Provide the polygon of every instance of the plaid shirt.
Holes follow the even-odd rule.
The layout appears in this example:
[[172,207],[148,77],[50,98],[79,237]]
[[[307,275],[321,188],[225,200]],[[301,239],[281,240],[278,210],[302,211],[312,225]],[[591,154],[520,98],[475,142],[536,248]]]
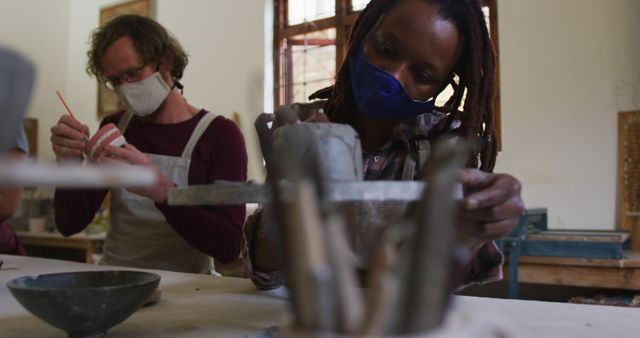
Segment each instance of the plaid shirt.
[[[431,114],[425,114],[403,121],[394,128],[388,142],[376,151],[369,153],[363,152],[363,168],[365,180],[402,180],[405,158],[409,156],[417,156],[417,140],[429,140],[443,133],[436,128],[446,115],[435,112]],[[466,286],[471,284],[482,283],[502,279],[502,270],[503,256],[495,242],[491,241],[482,246],[475,256],[471,258],[469,262],[458,271],[458,280],[455,284]],[[243,256],[247,274],[259,289],[272,289],[281,286],[284,281],[283,271],[263,272],[252,269],[251,242],[255,235],[262,213],[262,208],[250,215],[244,227],[245,241]],[[458,128],[459,123],[453,122],[452,129]],[[413,176],[414,180],[418,170],[414,168]]]

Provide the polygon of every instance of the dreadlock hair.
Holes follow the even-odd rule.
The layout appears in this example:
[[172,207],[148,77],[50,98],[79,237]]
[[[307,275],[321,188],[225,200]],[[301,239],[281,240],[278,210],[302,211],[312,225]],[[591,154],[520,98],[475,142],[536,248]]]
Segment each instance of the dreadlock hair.
[[[464,44],[460,58],[454,68],[454,75],[457,75],[458,80],[452,77],[450,83],[455,91],[443,107],[438,107],[444,112],[450,113],[445,123],[447,127],[456,120],[462,121],[458,134],[474,143],[467,165],[491,173],[494,167],[497,153],[497,146],[493,121],[493,109],[495,54],[478,0],[423,0],[437,5],[440,17],[453,22],[456,26]],[[333,86],[325,88],[311,95],[310,99],[327,99],[324,109],[331,121],[341,123],[354,124],[356,117],[349,113],[357,110],[351,86],[349,63],[344,61],[338,72],[336,82]],[[349,49],[346,60],[356,51],[356,47],[363,41],[381,19],[398,0],[372,0],[357,18],[349,36]],[[466,95],[462,111],[459,110],[465,91]]]
[[90,39],[91,47],[87,53],[88,59],[86,71],[89,75],[94,75],[101,82],[105,82],[101,59],[108,47],[121,37],[128,36],[133,42],[135,50],[142,57],[144,64],[167,62],[172,63],[171,75],[174,80],[180,80],[188,61],[188,56],[179,43],[164,27],[152,19],[137,15],[122,15],[115,18],[93,31]]

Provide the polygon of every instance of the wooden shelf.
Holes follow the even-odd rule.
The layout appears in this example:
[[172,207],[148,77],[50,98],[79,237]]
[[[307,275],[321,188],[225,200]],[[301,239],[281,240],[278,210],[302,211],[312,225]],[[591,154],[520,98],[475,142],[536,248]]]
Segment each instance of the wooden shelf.
[[64,236],[59,233],[36,233],[20,231],[16,231],[17,236],[23,245],[30,246],[75,249],[79,249],[84,251],[85,259],[86,263],[94,263],[93,256],[95,252],[96,245],[101,245],[105,239],[105,233],[90,235],[84,233],[80,233],[67,237]]
[[[623,259],[600,259],[530,256],[521,256],[518,268],[518,282],[523,283],[543,284],[601,288],[636,290],[640,290],[640,252],[628,252]],[[508,277],[508,264],[504,264],[505,271],[504,275]]]

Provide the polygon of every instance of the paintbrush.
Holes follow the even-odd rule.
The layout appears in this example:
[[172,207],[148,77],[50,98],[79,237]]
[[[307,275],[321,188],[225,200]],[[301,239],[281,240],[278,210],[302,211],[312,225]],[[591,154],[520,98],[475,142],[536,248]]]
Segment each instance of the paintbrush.
[[355,258],[350,249],[343,219],[337,214],[332,214],[327,216],[324,226],[324,231],[327,249],[326,251],[330,268],[332,272],[334,297],[333,312],[337,319],[337,330],[344,334],[352,334],[357,333],[362,326],[362,322],[366,311],[363,296],[358,284],[356,272],[354,265]]
[[[63,97],[60,93],[60,92],[56,90],[56,93],[58,97],[61,101],[67,111],[72,118],[80,123],[78,119],[75,116],[72,111]],[[83,136],[84,140],[88,143],[89,139],[84,130],[82,128],[80,131]]]

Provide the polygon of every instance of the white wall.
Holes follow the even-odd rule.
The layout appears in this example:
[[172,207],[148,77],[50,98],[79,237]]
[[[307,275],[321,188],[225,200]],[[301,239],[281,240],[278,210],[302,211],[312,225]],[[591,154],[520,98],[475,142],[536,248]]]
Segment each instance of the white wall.
[[612,229],[615,224],[616,188],[617,111],[640,109],[640,0],[500,0],[498,4],[500,32],[503,139],[504,148],[498,159],[497,171],[511,172],[522,180],[525,202],[529,207],[543,206],[549,209],[550,225],[559,228],[591,228]]
[[[99,8],[121,2],[117,0],[94,0],[90,1],[74,0],[70,0],[70,17],[69,30],[67,33],[69,37],[67,83],[67,90],[65,90],[65,98],[73,110],[78,119],[89,126],[91,134],[98,129],[99,123],[96,112],[97,110],[97,87],[96,80],[88,75],[85,70],[87,59],[87,51],[89,47],[89,38],[91,31],[97,27],[99,22]],[[53,152],[49,152],[48,156],[53,157]],[[58,115],[66,112],[60,111]]]
[[[510,172],[522,180],[524,197],[528,207],[549,207],[551,227],[612,229],[615,223],[616,187],[616,112],[640,108],[640,0],[499,0],[503,139],[504,149],[498,158],[497,171]],[[248,143],[251,179],[261,178],[260,164],[252,124],[255,115],[271,105],[271,0],[157,0],[157,19],[177,36],[192,57],[184,78],[186,96],[193,104],[227,116],[236,111],[242,114],[242,128]],[[96,89],[94,80],[84,73],[88,34],[97,25],[100,6],[117,2],[113,0],[0,0],[0,43],[14,47],[34,59],[39,69],[38,82],[29,115],[40,118],[40,148],[45,157],[52,158],[48,140],[49,128],[63,111],[54,94],[55,89],[61,89],[81,120],[95,128]]]
[[244,134],[250,159],[249,178],[261,180],[263,176],[259,148],[253,126],[256,115],[265,110],[265,57],[271,53],[265,54],[265,46],[271,46],[271,40],[264,41],[266,0],[183,0],[179,1],[165,0],[157,3],[157,19],[175,35],[190,54],[190,62],[184,75],[185,96],[194,106],[207,108],[213,112],[230,117],[233,112],[239,112],[241,128]]

